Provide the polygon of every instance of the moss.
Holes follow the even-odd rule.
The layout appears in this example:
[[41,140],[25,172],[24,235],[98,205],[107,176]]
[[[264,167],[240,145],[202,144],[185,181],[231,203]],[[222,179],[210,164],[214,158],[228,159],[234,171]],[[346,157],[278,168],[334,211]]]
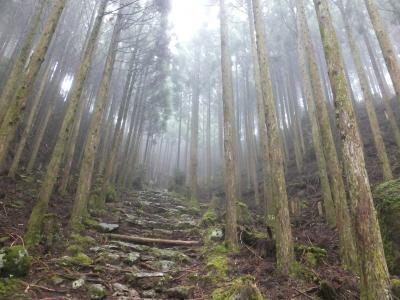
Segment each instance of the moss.
[[219,254],[221,255],[211,254],[207,259],[207,261],[206,266],[209,271],[205,277],[215,283],[216,282],[222,281],[226,279],[227,278],[228,268],[228,259],[226,255]]
[[213,291],[211,298],[214,300],[264,300],[268,299],[264,297],[254,282],[255,281],[253,277],[248,275],[246,275],[233,280],[229,287],[219,288]]
[[85,254],[83,253],[79,253],[74,256],[70,257],[71,256],[65,256],[61,259],[61,263],[66,266],[71,266],[86,267],[92,265],[92,259]]
[[80,246],[81,247],[84,249],[86,249],[96,244],[96,243],[95,239],[89,236],[82,236],[78,234],[71,234],[71,244]]
[[400,231],[400,179],[386,182],[377,186],[374,192],[374,200],[378,215],[382,235],[384,243],[386,260],[391,273],[395,275],[400,275],[400,235],[398,234]]
[[21,281],[15,278],[0,278],[0,298],[3,299],[7,299],[7,297],[10,297],[15,296],[16,292],[17,292],[23,288]]
[[78,245],[74,244],[69,246],[68,246],[66,250],[67,250],[67,252],[73,255],[75,255],[83,251],[82,247]]
[[105,298],[107,294],[106,291],[106,290],[102,285],[98,284],[92,284],[88,287],[88,291],[91,299],[101,299]]
[[84,220],[84,224],[89,227],[98,227],[96,226],[100,223],[98,221],[92,218],[89,217]]
[[400,280],[399,278],[395,278],[391,280],[391,286],[392,292],[395,297],[400,298]]
[[299,245],[295,245],[295,251],[296,255],[300,260],[304,261],[306,265],[312,268],[316,267],[321,260],[327,256],[327,252],[325,249],[314,246]]
[[32,257],[29,256],[28,253],[24,247],[19,245],[15,245],[17,246],[13,246],[5,248],[0,251],[0,274],[3,276],[26,276],[31,266]]
[[211,207],[209,207],[202,217],[201,221],[201,225],[207,227],[211,225],[213,225],[217,223],[218,217],[215,210]]
[[106,188],[106,201],[109,202],[115,201],[117,198],[117,193],[115,188],[112,184],[108,184]]
[[236,202],[237,219],[239,224],[244,225],[249,225],[253,223],[253,218],[248,207],[245,203],[241,202]]
[[0,245],[4,245],[11,240],[9,236],[4,236],[0,237]]
[[318,277],[306,266],[296,261],[292,264],[289,275],[293,278],[298,279],[304,280],[306,282],[310,283],[314,283],[319,281]]

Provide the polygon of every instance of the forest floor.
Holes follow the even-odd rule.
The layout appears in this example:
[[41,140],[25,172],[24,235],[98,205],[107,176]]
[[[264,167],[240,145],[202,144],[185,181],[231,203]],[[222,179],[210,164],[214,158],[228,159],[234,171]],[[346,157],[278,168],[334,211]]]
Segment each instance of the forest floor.
[[[26,278],[10,282],[0,278],[0,299],[116,299],[120,300],[137,299],[212,299],[211,295],[216,288],[229,288],[237,278],[247,275],[268,299],[358,299],[357,278],[342,269],[339,264],[337,234],[325,225],[322,218],[318,216],[317,202],[321,199],[319,195],[315,195],[302,204],[303,208],[301,216],[293,219],[297,258],[300,263],[294,275],[288,277],[278,276],[275,271],[275,260],[273,250],[268,251],[268,229],[261,221],[241,226],[240,242],[241,248],[238,253],[231,254],[223,249],[218,228],[224,228],[217,222],[204,225],[204,217],[208,210],[204,204],[201,209],[194,209],[180,196],[162,191],[125,191],[119,194],[120,201],[107,203],[107,210],[90,221],[81,236],[68,237],[66,230],[72,198],[56,196],[51,203],[49,218],[52,222],[45,229],[46,238],[42,245],[29,253],[33,257],[32,266]],[[29,177],[21,177],[16,181],[0,177],[0,245],[23,244],[22,238],[29,215],[35,200],[38,182]],[[166,240],[200,241],[199,245],[177,246],[154,242],[127,242],[125,236],[136,236]],[[243,232],[256,232],[260,238],[250,242],[241,237]]]

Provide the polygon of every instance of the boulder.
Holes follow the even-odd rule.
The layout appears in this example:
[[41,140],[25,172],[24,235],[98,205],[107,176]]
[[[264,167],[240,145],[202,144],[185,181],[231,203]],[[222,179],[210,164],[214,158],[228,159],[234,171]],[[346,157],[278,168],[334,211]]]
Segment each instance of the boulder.
[[96,226],[98,230],[99,231],[105,233],[110,233],[115,231],[120,227],[118,226],[120,225],[116,224],[100,223]]

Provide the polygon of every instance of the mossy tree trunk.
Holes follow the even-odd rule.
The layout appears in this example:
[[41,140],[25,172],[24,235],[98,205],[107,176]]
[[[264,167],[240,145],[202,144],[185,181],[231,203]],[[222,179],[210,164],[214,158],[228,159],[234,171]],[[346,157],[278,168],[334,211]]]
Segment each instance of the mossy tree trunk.
[[305,46],[307,63],[310,73],[313,96],[315,102],[317,115],[325,158],[327,163],[327,167],[331,190],[334,201],[336,213],[336,224],[339,235],[340,254],[343,265],[347,268],[357,271],[358,265],[355,246],[353,236],[353,232],[344,183],[332,132],[327,106],[327,100],[323,88],[326,85],[322,82],[319,71],[316,56],[305,13],[303,0],[298,0],[299,8],[299,16],[301,23],[301,33]]
[[[312,139],[317,162],[319,175],[321,182],[321,186],[323,197],[325,212],[325,217],[328,224],[334,227],[336,226],[336,219],[335,208],[332,196],[332,194],[327,171],[327,166],[322,146],[322,141],[317,118],[315,104],[313,96],[312,88],[309,69],[306,63],[307,59],[306,58],[305,48],[303,44],[303,38],[300,33],[298,36],[298,49],[300,60],[300,68],[302,79],[304,96],[307,102],[307,110],[311,128]],[[298,32],[301,33],[301,29],[305,27],[302,3],[297,2],[298,14],[297,20],[298,24]]]
[[225,0],[220,0],[220,20],[221,42],[221,63],[222,73],[223,95],[224,136],[224,153],[225,167],[224,174],[225,188],[226,222],[225,240],[228,247],[233,250],[238,250],[236,202],[236,197],[237,193],[236,184],[236,163],[234,130],[233,109],[232,79],[231,70],[231,65],[228,42],[228,31]]
[[14,100],[17,87],[24,70],[24,68],[29,58],[30,51],[36,34],[39,28],[41,18],[47,3],[47,0],[40,0],[38,4],[37,3],[37,8],[31,22],[31,27],[27,35],[24,40],[19,54],[15,62],[12,67],[11,71],[5,84],[2,91],[0,98],[0,123],[2,122],[5,115],[7,111],[6,107]]
[[45,88],[48,81],[49,73],[51,69],[51,64],[49,63],[44,74],[38,91],[33,100],[31,105],[31,109],[29,112],[26,122],[25,122],[21,137],[19,142],[10,168],[8,174],[9,177],[14,178],[18,169],[19,164],[27,141],[33,127],[35,117],[36,117]]
[[21,78],[20,83],[15,93],[15,98],[10,104],[0,126],[0,166],[4,165],[9,147],[14,137],[22,116],[37,75],[44,60],[49,46],[65,6],[66,0],[56,0],[53,7],[45,23],[43,30],[40,35],[38,42],[34,49],[29,63],[25,72]]
[[269,68],[268,55],[266,45],[265,27],[260,2],[259,0],[252,0],[256,35],[257,41],[257,47],[261,78],[261,83],[265,112],[265,116],[267,127],[270,153],[271,173],[274,174],[273,181],[273,199],[276,210],[276,218],[275,222],[276,240],[277,264],[278,271],[283,274],[288,274],[291,267],[294,261],[294,257],[293,242],[290,221],[284,169],[284,162],[281,144],[282,145],[276,113],[275,102]]
[[369,57],[374,70],[375,76],[378,82],[379,88],[382,94],[383,102],[387,116],[387,118],[390,124],[398,150],[400,151],[400,131],[399,127],[397,123],[397,119],[394,113],[391,102],[391,98],[390,92],[385,79],[384,79],[377,61],[375,52],[374,51],[369,38],[366,30],[363,25],[360,29],[365,44],[367,48]]
[[270,171],[269,150],[267,135],[267,130],[264,111],[265,111],[262,92],[261,83],[259,63],[257,53],[257,48],[255,35],[254,20],[251,0],[247,0],[247,13],[249,21],[250,38],[251,46],[251,52],[253,64],[253,74],[255,85],[258,122],[258,128],[262,162],[263,186],[263,202],[267,218],[270,222],[273,219],[274,213],[272,198],[272,179]]
[[338,1],[338,7],[343,19],[347,36],[349,42],[353,60],[355,64],[356,70],[358,76],[365,102],[373,138],[380,166],[383,173],[384,180],[387,181],[393,179],[393,176],[389,159],[387,155],[386,148],[382,136],[374,105],[374,102],[367,75],[362,63],[359,49],[353,35],[352,28],[349,22],[349,17],[346,13],[342,0]]
[[340,50],[338,41],[329,10],[327,0],[314,0],[318,18],[323,45],[328,67],[328,73],[333,91],[337,125],[341,139],[341,147],[343,154],[344,166],[349,190],[350,204],[354,218],[355,237],[360,266],[361,284],[361,300],[376,300],[391,299],[390,280],[386,263],[378,220],[374,206],[364,159],[363,148],[352,104],[350,89],[346,80],[345,69]]
[[373,26],[381,48],[386,64],[388,70],[396,93],[397,99],[400,105],[400,65],[397,57],[396,52],[388,34],[386,31],[384,23],[375,0],[364,0],[366,6]]
[[[82,222],[88,213],[88,200],[92,183],[93,172],[97,149],[99,143],[101,122],[106,105],[109,98],[109,89],[113,72],[115,59],[117,53],[118,41],[121,29],[122,19],[123,15],[121,11],[118,15],[113,31],[111,40],[108,51],[103,73],[92,117],[90,122],[82,160],[80,170],[74,202],[70,219],[70,225],[73,231],[77,231],[81,230]],[[97,203],[93,203],[95,209],[100,209],[104,208],[104,201],[98,201]],[[105,200],[102,198],[98,200]]]
[[[104,15],[98,15],[81,59],[78,71],[74,79],[68,99],[68,105],[57,140],[52,153],[50,161],[47,167],[46,174],[44,175],[38,197],[38,201],[32,211],[28,222],[27,231],[25,235],[25,241],[28,247],[36,244],[40,241],[40,237],[43,220],[48,208],[48,204],[56,182],[60,167],[61,162],[72,125],[73,124],[78,102],[81,96],[86,78],[92,61],[93,55],[99,34],[101,25]],[[102,5],[106,5],[109,0],[103,0]]]

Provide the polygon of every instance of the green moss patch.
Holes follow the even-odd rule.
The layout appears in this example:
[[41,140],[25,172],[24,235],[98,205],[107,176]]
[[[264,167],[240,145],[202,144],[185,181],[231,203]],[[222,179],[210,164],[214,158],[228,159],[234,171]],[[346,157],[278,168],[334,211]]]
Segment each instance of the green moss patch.
[[316,267],[322,260],[324,258],[327,256],[327,252],[325,249],[314,246],[299,245],[295,245],[295,252],[297,257],[301,260],[308,266],[312,268]]
[[384,243],[386,259],[390,272],[395,275],[400,275],[400,197],[400,179],[394,180],[383,183],[376,187],[373,194],[378,216],[382,235]]
[[17,245],[15,246],[7,247],[0,250],[0,275],[6,277],[11,276],[15,276],[19,277],[26,276],[31,266],[32,257],[28,253],[26,249],[23,246]]
[[250,211],[245,203],[241,202],[236,202],[237,218],[238,223],[241,225],[251,225],[253,222],[253,218]]
[[201,226],[206,227],[211,226],[216,224],[218,220],[218,217],[214,208],[210,207],[209,207],[202,217],[201,222]]
[[13,278],[0,278],[0,298],[3,299],[9,297],[15,296],[15,295],[18,291],[22,290],[24,286],[20,280]]
[[213,300],[268,300],[265,298],[257,287],[252,276],[247,275],[233,280],[228,287],[219,288],[213,291],[212,296],[211,296]]

